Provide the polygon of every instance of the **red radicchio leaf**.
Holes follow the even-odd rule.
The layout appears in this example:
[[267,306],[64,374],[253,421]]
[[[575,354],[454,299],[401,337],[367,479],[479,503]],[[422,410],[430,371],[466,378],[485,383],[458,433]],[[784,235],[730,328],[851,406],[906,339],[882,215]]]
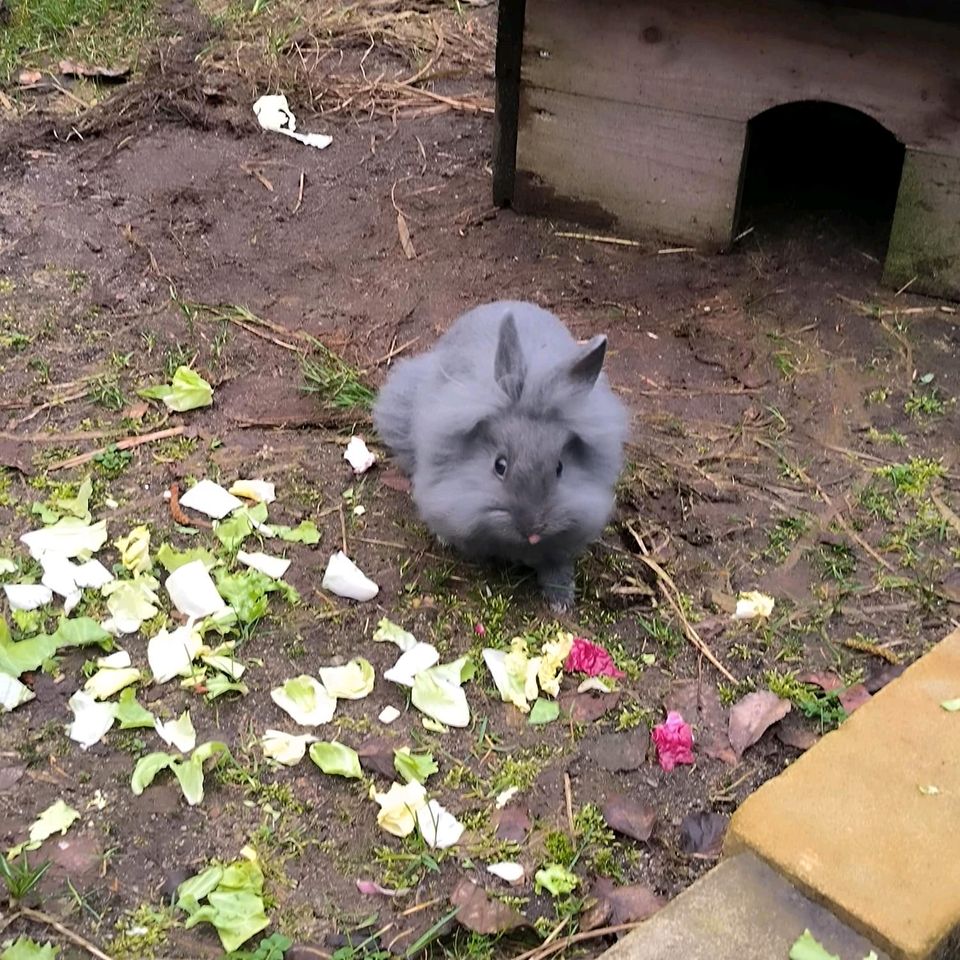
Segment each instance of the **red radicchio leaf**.
[[624,673],[617,669],[609,653],[603,648],[581,637],[576,637],[573,641],[572,647],[564,663],[564,670],[573,673],[583,673],[591,677],[604,676],[615,678],[623,677]]
[[657,749],[659,763],[664,770],[670,772],[677,764],[692,764],[694,760],[692,748],[693,742],[692,729],[677,712],[669,712],[665,722],[654,727],[651,735]]

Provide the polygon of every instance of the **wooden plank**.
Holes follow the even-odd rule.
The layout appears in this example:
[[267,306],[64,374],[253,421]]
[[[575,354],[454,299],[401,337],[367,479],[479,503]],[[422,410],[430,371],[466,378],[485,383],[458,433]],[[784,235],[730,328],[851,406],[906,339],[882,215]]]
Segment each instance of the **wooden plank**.
[[520,211],[548,213],[633,235],[655,236],[722,248],[729,243],[735,220],[741,162],[746,136],[746,123],[571,95],[524,85],[521,94],[514,207]]
[[960,300],[960,158],[907,150],[883,276],[884,283],[898,289],[908,283],[911,292]]
[[774,105],[805,99],[826,100],[850,106],[875,118],[907,145],[950,155],[960,155],[960,26],[800,0],[765,0],[755,3],[718,0],[528,0],[522,68],[524,84],[590,97],[683,111],[744,122]]
[[495,62],[496,91],[493,148],[493,202],[497,205],[506,205],[512,200],[514,184],[523,36],[525,12],[525,0],[499,0],[498,23]]

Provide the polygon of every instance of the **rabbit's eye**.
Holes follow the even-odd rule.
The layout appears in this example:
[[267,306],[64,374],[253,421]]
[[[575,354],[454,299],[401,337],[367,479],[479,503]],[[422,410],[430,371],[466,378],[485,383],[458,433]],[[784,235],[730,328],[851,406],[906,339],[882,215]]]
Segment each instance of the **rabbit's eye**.
[[495,461],[494,466],[495,472],[498,477],[504,477],[507,469],[507,461],[505,457],[499,456]]
[[562,474],[563,470],[563,466],[562,461],[558,461],[556,469],[556,476],[559,478]]

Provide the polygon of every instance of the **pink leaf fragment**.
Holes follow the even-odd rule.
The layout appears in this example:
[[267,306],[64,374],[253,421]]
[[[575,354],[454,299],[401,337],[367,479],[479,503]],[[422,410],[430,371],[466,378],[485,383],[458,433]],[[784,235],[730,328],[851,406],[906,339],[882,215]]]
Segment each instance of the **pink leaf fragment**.
[[657,749],[658,759],[662,768],[668,772],[679,764],[694,764],[694,758],[692,749],[693,741],[692,729],[677,712],[669,712],[665,723],[659,724],[653,728],[652,737]]
[[380,896],[393,897],[404,891],[401,891],[384,887],[373,881],[368,880],[356,879],[356,887],[361,894],[369,896]]
[[614,678],[622,678],[625,674],[616,667],[609,653],[603,648],[582,637],[575,637],[570,651],[564,663],[564,670],[573,673],[583,673],[591,677],[600,676],[606,676]]

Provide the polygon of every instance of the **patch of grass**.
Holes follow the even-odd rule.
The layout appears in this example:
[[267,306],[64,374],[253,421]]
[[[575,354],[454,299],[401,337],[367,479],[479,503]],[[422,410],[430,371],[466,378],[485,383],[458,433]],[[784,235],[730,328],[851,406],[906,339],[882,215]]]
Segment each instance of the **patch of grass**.
[[889,481],[895,493],[912,498],[918,498],[924,496],[932,482],[943,477],[945,471],[941,462],[921,457],[914,457],[904,463],[898,463],[876,469],[875,475]]
[[859,504],[869,515],[876,519],[891,522],[896,518],[896,510],[890,495],[878,489],[877,485],[872,482],[858,494]]
[[664,658],[669,661],[676,657],[684,648],[684,639],[681,633],[667,621],[654,615],[649,617],[638,617],[637,621],[642,630],[656,643]]
[[197,354],[179,344],[166,352],[164,359],[164,372],[166,382],[170,382],[178,368],[182,366],[191,366]]
[[888,400],[890,391],[886,388],[875,388],[867,393],[865,399],[867,404],[873,406],[877,406],[885,404]]
[[438,851],[437,859],[427,851],[423,842],[415,834],[402,841],[407,849],[399,850],[384,846],[377,848],[374,852],[374,861],[383,868],[382,882],[384,886],[397,889],[408,889],[415,888],[427,873],[440,873],[440,868],[438,860],[443,858],[443,851]]
[[585,859],[587,864],[594,873],[619,879],[622,873],[615,857],[616,847],[614,832],[607,824],[599,807],[593,803],[587,803],[574,815],[574,826],[580,853]]
[[790,380],[795,376],[799,368],[799,364],[791,351],[787,349],[783,349],[776,351],[773,355],[773,363],[783,379]]
[[133,452],[126,450],[121,450],[115,444],[109,446],[101,453],[94,457],[94,462],[99,472],[107,479],[115,479],[122,474],[133,458]]
[[724,706],[729,706],[735,703],[747,694],[756,691],[756,681],[751,677],[747,677],[742,680],[734,684],[726,683],[722,681],[717,684],[719,699]]
[[768,547],[764,555],[775,561],[781,561],[787,557],[793,544],[805,533],[808,527],[807,521],[802,517],[788,517],[778,520],[768,535]]
[[804,683],[796,678],[793,673],[783,673],[773,670],[764,674],[764,681],[768,689],[776,695],[789,700],[809,719],[816,721],[819,732],[826,732],[839,726],[848,716],[839,699],[839,690],[825,691],[816,685]]
[[946,404],[939,390],[934,387],[927,391],[919,390],[914,390],[904,403],[904,412],[918,420],[935,416],[941,416],[945,411]]
[[335,407],[349,409],[353,408],[368,409],[372,407],[375,396],[374,392],[362,382],[360,371],[349,364],[338,355],[315,339],[311,338],[314,355],[304,357],[302,365],[305,392],[317,395],[321,400]]
[[569,869],[577,855],[575,844],[568,832],[560,830],[551,830],[544,836],[544,849],[547,860],[561,865]]
[[153,453],[154,463],[170,463],[183,461],[196,451],[198,442],[196,438],[179,436],[167,439],[156,444]]
[[35,867],[30,866],[25,851],[19,861],[10,862],[4,857],[0,857],[0,877],[11,900],[16,901],[23,900],[39,882],[50,866],[50,861],[46,861]]
[[450,960],[493,960],[498,937],[474,932],[459,928],[454,931],[453,936],[439,945],[442,955]]
[[166,945],[169,931],[179,924],[173,906],[155,907],[149,904],[142,904],[134,910],[123,915],[116,925],[117,934],[110,943],[110,954],[117,960],[146,960],[157,956],[158,951]]
[[41,385],[49,384],[50,380],[49,362],[43,358],[39,357],[32,357],[27,364],[27,368],[36,373],[36,382]]
[[556,751],[547,745],[541,745],[535,748],[522,750],[503,756],[490,782],[491,794],[497,794],[511,786],[516,786],[521,792],[531,788],[543,770],[555,755]]
[[814,556],[823,577],[842,583],[848,582],[856,570],[857,564],[856,556],[851,548],[842,544],[825,543],[818,546]]
[[0,331],[0,347],[11,349],[15,351],[21,351],[31,344],[32,337],[17,330]]
[[[40,67],[63,56],[108,65],[128,63],[140,44],[146,41],[152,22],[153,0],[9,0],[5,3],[6,21],[0,30],[0,83],[8,83],[16,69],[23,67]],[[69,276],[71,289],[76,289],[77,277],[86,277],[72,270]]]
[[91,383],[88,393],[89,399],[111,411],[118,412],[122,410],[126,402],[116,375],[105,375],[98,378]]
[[881,432],[872,426],[867,433],[867,438],[868,442],[881,445],[888,445],[902,447],[906,445],[906,437],[894,428],[886,432]]
[[618,715],[616,725],[616,731],[627,731],[643,725],[650,729],[654,724],[654,718],[653,711],[637,702],[633,702],[623,706]]

